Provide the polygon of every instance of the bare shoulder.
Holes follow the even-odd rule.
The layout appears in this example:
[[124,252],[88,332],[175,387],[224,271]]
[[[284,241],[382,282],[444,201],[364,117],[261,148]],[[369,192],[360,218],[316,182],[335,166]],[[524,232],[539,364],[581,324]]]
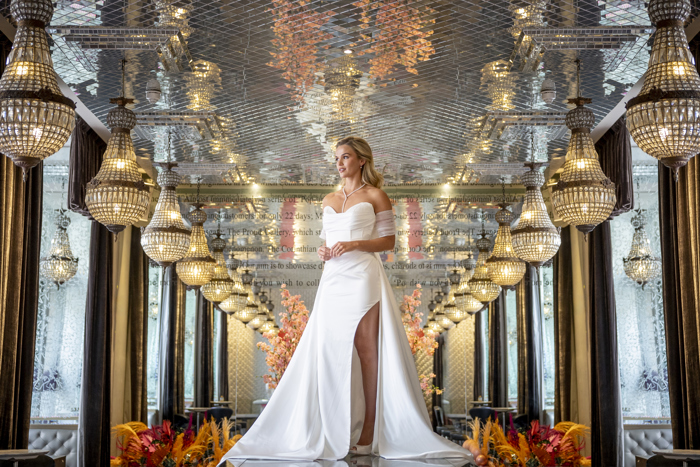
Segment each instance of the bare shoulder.
[[338,196],[338,192],[336,191],[337,192],[332,192],[326,195],[323,200],[322,203],[322,208],[324,208],[327,206],[329,206],[332,201]]
[[379,188],[374,187],[370,187],[368,192],[368,196],[375,209],[376,214],[377,213],[388,210],[392,210],[392,205],[389,197],[384,191]]

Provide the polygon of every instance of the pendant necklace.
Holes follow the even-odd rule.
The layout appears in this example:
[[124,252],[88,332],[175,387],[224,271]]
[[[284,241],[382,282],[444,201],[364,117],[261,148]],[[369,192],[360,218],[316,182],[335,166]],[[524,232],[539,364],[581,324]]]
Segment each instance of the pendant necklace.
[[366,185],[366,183],[363,183],[360,187],[356,189],[349,194],[346,194],[345,192],[344,185],[342,188],[343,193],[345,197],[345,200],[344,200],[342,205],[341,212],[344,212],[344,207],[348,197],[353,194],[360,189]]

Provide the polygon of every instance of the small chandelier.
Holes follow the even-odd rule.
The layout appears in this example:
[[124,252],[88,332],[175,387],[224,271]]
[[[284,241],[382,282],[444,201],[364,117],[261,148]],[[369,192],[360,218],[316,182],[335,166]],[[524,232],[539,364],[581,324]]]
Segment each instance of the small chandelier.
[[[455,324],[447,315],[445,311],[441,311],[436,314],[435,320],[443,329],[448,330],[452,328]],[[454,307],[454,304],[445,304],[445,309],[451,306]]]
[[506,111],[510,110],[515,107],[512,101],[514,95],[515,81],[515,75],[510,72],[510,64],[505,60],[497,60],[486,64],[481,70],[481,85],[485,86],[488,97],[492,100],[492,105],[487,106],[487,110]]
[[430,320],[426,325],[426,329],[431,332],[439,334],[445,331],[445,330],[438,322],[434,320]]
[[248,297],[247,293],[235,291],[226,298],[226,299],[219,303],[219,308],[228,313],[235,313],[244,309],[247,303]]
[[191,231],[184,226],[175,190],[181,177],[171,169],[178,165],[170,162],[159,165],[164,169],[158,176],[157,181],[161,188],[159,198],[152,218],[148,225],[143,231],[141,237],[141,244],[146,255],[162,267],[166,267],[183,258],[189,249]]
[[229,276],[227,269],[223,252],[226,246],[226,242],[221,237],[220,229],[217,229],[215,237],[211,242],[211,247],[213,251],[212,255],[216,262],[213,275],[210,281],[203,285],[201,289],[202,293],[207,300],[213,303],[218,304],[222,302],[234,292],[234,282]]
[[221,72],[219,67],[214,63],[203,60],[197,60],[192,63],[193,72],[185,75],[186,87],[186,93],[190,101],[188,108],[197,111],[207,111],[216,109],[211,102],[214,95],[215,88],[221,86]]
[[455,294],[455,303],[449,303],[444,307],[444,311],[445,315],[450,321],[454,323],[458,323],[467,317],[467,313],[460,308],[456,304],[456,296],[459,294]]
[[474,270],[476,266],[476,260],[473,256],[472,251],[468,251],[468,258],[462,260],[461,264],[465,271],[463,279],[464,283],[465,282],[469,281],[472,277],[474,273]]
[[150,192],[139,173],[130,132],[136,124],[135,114],[124,106],[135,101],[124,97],[124,70],[125,60],[122,60],[122,97],[110,99],[110,103],[118,105],[107,114],[107,123],[112,131],[99,172],[86,186],[85,202],[91,216],[113,233],[117,234],[144,216],[150,203]]
[[325,92],[329,95],[331,108],[331,117],[334,120],[349,121],[354,121],[353,103],[356,90],[360,84],[360,80],[363,74],[358,68],[356,62],[351,54],[346,54],[338,58],[330,61],[324,72]]
[[235,318],[244,323],[247,323],[254,319],[258,314],[258,310],[257,305],[249,303],[247,300],[247,294],[246,297],[246,304],[238,311],[234,313],[234,318]]
[[513,215],[507,208],[508,204],[502,203],[495,217],[499,225],[495,240],[494,247],[490,257],[486,261],[488,277],[495,283],[507,289],[513,288],[523,277],[526,271],[525,263],[519,258],[515,254],[512,243],[510,225],[513,219]]
[[535,267],[540,267],[557,253],[561,243],[561,238],[558,229],[554,227],[548,214],[540,189],[545,181],[544,175],[538,169],[542,164],[532,162],[524,164],[531,169],[521,176],[521,181],[526,187],[526,193],[520,218],[517,225],[512,231],[512,242],[514,251],[518,257]]
[[616,203],[615,186],[602,171],[594,144],[590,136],[590,131],[595,121],[594,113],[583,105],[591,102],[591,99],[580,97],[580,60],[577,59],[577,98],[567,100],[577,106],[566,114],[565,123],[571,131],[571,137],[567,150],[566,160],[560,180],[552,190],[552,202],[557,215],[586,235],[599,224],[608,219]]
[[54,282],[57,287],[74,277],[77,272],[78,264],[78,258],[74,258],[70,245],[67,229],[71,222],[69,217],[65,213],[66,211],[61,208],[56,211],[56,230],[53,238],[51,242],[51,248],[48,256],[41,259],[40,266],[40,271],[42,276]]
[[624,272],[628,277],[644,287],[646,283],[655,278],[661,273],[661,260],[653,255],[650,242],[645,231],[645,211],[637,208],[635,217],[633,216],[631,222],[635,229],[630,252],[623,260]]
[[261,333],[267,333],[273,329],[276,325],[274,320],[266,320],[257,330]]
[[482,229],[481,238],[475,242],[479,251],[476,268],[472,279],[468,282],[472,295],[483,304],[486,305],[497,298],[501,291],[501,287],[490,279],[488,275],[488,267],[486,261],[489,255],[489,248],[491,243],[486,237],[485,229],[482,221]]
[[230,256],[226,263],[229,275],[234,282],[241,281],[240,276],[237,271],[242,263],[239,259],[235,258],[234,250],[233,252],[232,250]]
[[25,181],[29,170],[62,148],[70,136],[75,124],[75,103],[61,94],[53,65],[45,28],[51,20],[54,10],[52,2],[48,0],[12,0],[9,11],[18,25],[14,41],[7,59],[7,65],[0,81],[0,151],[11,159],[15,165],[22,168]]
[[640,94],[627,103],[627,126],[632,138],[643,151],[657,159],[673,171],[676,181],[678,177],[678,170],[687,164],[688,160],[700,152],[700,78],[694,62],[694,58],[689,49],[684,24],[692,10],[689,0],[650,0],[648,7],[649,19],[656,25],[656,29],[648,67]]
[[478,300],[472,295],[469,283],[466,283],[460,296],[455,295],[455,303],[459,309],[468,314],[472,315],[484,308],[484,304]]
[[185,284],[191,287],[198,288],[206,284],[212,279],[217,262],[210,254],[203,225],[207,218],[206,213],[202,210],[203,204],[199,203],[192,204],[196,208],[187,215],[192,225],[190,244],[189,250],[186,255],[176,263],[176,270],[179,277]]
[[263,325],[263,323],[267,321],[268,318],[266,313],[259,310],[258,305],[253,303],[249,303],[246,308],[253,306],[250,308],[255,308],[255,312],[252,309],[248,312],[251,314],[255,313],[253,318],[247,323],[251,328],[256,329]]

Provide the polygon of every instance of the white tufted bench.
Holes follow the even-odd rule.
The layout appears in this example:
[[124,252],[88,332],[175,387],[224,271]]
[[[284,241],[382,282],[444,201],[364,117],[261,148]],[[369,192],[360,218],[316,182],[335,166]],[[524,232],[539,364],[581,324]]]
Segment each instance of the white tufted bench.
[[636,463],[636,456],[640,456],[648,458],[654,455],[652,451],[662,449],[672,449],[672,434],[671,425],[639,424],[624,425],[624,451],[625,467],[635,467]]
[[61,425],[39,424],[31,424],[29,434],[29,449],[40,449],[49,450],[48,455],[52,457],[66,456],[66,467],[77,467],[77,425]]

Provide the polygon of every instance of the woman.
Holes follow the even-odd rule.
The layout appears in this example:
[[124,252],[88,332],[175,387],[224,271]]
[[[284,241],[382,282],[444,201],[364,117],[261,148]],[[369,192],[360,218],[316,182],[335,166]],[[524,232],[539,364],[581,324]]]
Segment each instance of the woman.
[[318,249],[319,258],[326,262],[311,315],[294,355],[268,404],[251,428],[224,457],[237,465],[245,458],[286,459],[342,459],[349,453],[376,455],[391,459],[456,457],[471,460],[471,452],[435,434],[432,430],[413,358],[401,319],[400,311],[378,253],[393,248],[395,241],[394,216],[389,198],[380,188],[384,178],[375,168],[371,149],[365,139],[348,137],[338,142],[335,157],[337,170],[343,181],[341,190],[327,195],[323,201],[323,226],[321,237],[326,243]]

